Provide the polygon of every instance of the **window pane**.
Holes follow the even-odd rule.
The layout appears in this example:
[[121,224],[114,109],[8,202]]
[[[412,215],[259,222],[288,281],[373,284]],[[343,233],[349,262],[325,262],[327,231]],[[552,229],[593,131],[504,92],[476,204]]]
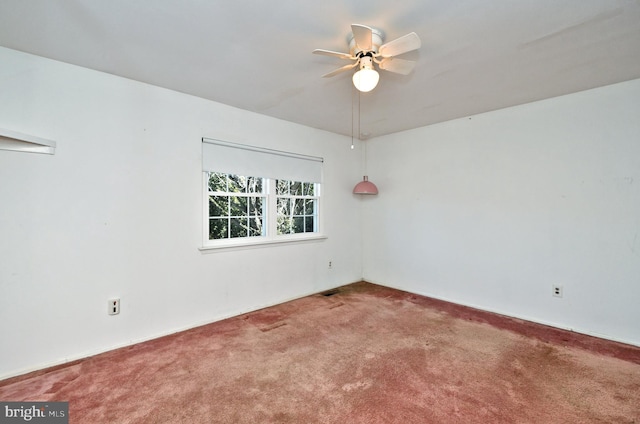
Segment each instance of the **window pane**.
[[237,193],[242,193],[246,192],[247,182],[247,177],[235,175],[229,175],[229,187],[227,191]]
[[277,214],[278,216],[285,215],[290,215],[291,213],[291,199],[285,198],[280,198],[278,199],[277,200]]
[[290,187],[290,193],[291,195],[295,195],[297,196],[302,195],[302,187],[303,183],[301,182],[291,182]]
[[209,196],[209,217],[215,217],[228,216],[229,206],[229,196]]
[[248,199],[249,205],[249,215],[253,216],[256,215],[262,215],[263,213],[263,209],[264,199],[266,198],[260,197],[251,197]]
[[312,196],[314,195],[315,183],[304,183],[303,190],[303,195],[308,196]]
[[302,217],[294,217],[293,220],[293,225],[292,232],[296,233],[300,233],[304,232],[304,218]]
[[263,224],[264,222],[264,215],[263,208],[264,198],[257,197],[255,198],[249,198],[249,236],[257,236],[266,235],[266,229]]
[[263,179],[261,178],[253,177],[249,177],[247,180],[247,192],[252,193],[262,193],[263,191]]
[[247,197],[230,196],[230,216],[240,217],[247,216],[248,212],[247,205],[248,201]]
[[262,217],[258,216],[259,217],[250,217],[249,222],[249,236],[251,237],[256,236],[260,236],[264,235],[263,232]]
[[304,214],[307,215],[313,215],[315,210],[315,200],[313,200],[307,199],[305,202],[305,209]]
[[286,216],[278,216],[277,223],[277,234],[279,235],[286,234],[290,234],[292,231],[292,219]]
[[243,237],[247,237],[248,233],[248,225],[247,218],[230,218],[230,237],[233,238]]
[[208,183],[209,187],[209,191],[214,191],[227,192],[227,174],[221,173],[213,172],[209,174],[209,179]]
[[315,221],[313,216],[309,216],[305,217],[305,232],[315,232],[314,224],[314,220]]
[[293,215],[304,215],[305,207],[304,209],[305,199],[292,199],[294,203]]
[[228,238],[228,218],[209,219],[209,240],[216,239],[221,239]]
[[287,180],[276,180],[276,194],[279,195],[285,195],[289,193],[289,181]]

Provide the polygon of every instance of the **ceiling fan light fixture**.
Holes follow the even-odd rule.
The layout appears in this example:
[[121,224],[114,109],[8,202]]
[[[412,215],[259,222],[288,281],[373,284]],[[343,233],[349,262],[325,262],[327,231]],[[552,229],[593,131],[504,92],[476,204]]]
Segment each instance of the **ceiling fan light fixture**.
[[345,53],[322,49],[314,49],[313,54],[325,55],[353,62],[323,75],[324,79],[358,67],[352,78],[354,86],[361,92],[369,92],[377,86],[379,79],[379,75],[374,66],[373,62],[378,63],[378,68],[388,72],[406,75],[412,72],[415,66],[415,61],[400,59],[395,57],[418,49],[422,46],[417,34],[413,32],[383,44],[385,34],[381,30],[364,25],[351,24],[352,31],[347,37],[349,48],[349,53]]
[[372,58],[367,56],[368,57],[362,57],[360,63],[360,68],[353,76],[353,84],[359,91],[364,92],[368,92],[372,90],[377,86],[379,79],[379,75],[377,71],[373,68]]

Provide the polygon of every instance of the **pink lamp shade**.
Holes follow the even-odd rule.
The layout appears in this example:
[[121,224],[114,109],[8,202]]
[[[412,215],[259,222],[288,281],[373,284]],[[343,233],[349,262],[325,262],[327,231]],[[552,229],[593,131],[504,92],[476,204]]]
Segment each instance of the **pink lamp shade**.
[[378,195],[378,190],[375,184],[369,181],[368,180],[368,176],[364,176],[362,181],[360,182],[354,187],[353,192],[355,194],[374,195]]

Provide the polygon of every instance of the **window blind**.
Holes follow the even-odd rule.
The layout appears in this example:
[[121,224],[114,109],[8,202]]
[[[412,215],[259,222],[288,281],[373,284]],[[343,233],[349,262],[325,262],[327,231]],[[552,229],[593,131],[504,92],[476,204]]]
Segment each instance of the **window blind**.
[[214,172],[222,172],[238,175],[321,183],[323,158],[234,143],[225,141],[207,138],[202,138],[202,159],[203,171]]

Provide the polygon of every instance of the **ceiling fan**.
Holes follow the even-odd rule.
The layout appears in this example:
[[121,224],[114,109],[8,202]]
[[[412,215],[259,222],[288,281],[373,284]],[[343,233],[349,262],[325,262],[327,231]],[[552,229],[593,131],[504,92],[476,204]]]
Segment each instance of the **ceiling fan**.
[[332,77],[342,72],[358,67],[358,71],[353,74],[353,82],[357,89],[363,92],[371,91],[378,84],[379,76],[375,69],[374,62],[381,70],[407,75],[412,72],[416,62],[395,57],[403,54],[421,48],[421,41],[415,31],[384,44],[384,34],[381,30],[358,24],[351,24],[352,33],[348,35],[349,53],[336,52],[317,48],[313,53],[355,61],[351,63],[326,74],[322,77]]

